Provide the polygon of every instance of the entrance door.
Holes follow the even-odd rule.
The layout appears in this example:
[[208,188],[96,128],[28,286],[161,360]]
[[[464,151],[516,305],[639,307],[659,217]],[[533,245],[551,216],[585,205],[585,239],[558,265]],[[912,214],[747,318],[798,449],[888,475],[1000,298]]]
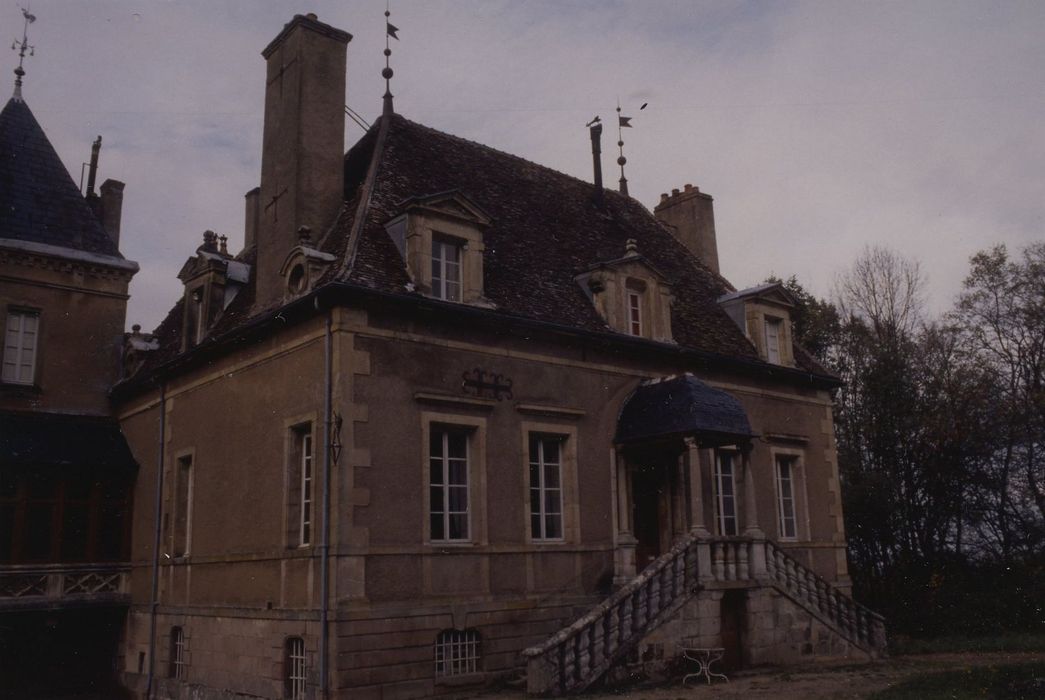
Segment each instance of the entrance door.
[[662,497],[662,493],[667,487],[664,477],[664,470],[655,465],[634,468],[632,473],[633,533],[637,540],[636,551],[636,568],[639,573],[662,553],[661,543],[662,537],[663,507],[667,499]]
[[742,668],[743,662],[744,624],[746,616],[746,592],[742,590],[726,590],[721,601],[721,630],[722,646],[725,651],[722,661],[723,669],[727,672],[736,671]]

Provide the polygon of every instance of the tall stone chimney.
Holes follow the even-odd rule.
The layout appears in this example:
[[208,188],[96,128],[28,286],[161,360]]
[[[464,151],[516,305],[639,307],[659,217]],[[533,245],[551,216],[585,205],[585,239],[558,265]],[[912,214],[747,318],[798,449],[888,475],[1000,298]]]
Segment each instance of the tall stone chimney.
[[283,299],[284,282],[279,273],[287,255],[297,244],[297,231],[302,225],[322,233],[332,224],[343,200],[343,177],[346,59],[346,47],[352,35],[318,21],[314,14],[295,16],[262,53],[267,62],[267,71],[261,181],[258,201],[256,291],[258,303],[266,304]]
[[713,198],[687,183],[682,192],[674,188],[671,195],[662,194],[659,204],[653,209],[656,218],[669,226],[676,238],[713,271],[719,272],[719,266],[713,208]]

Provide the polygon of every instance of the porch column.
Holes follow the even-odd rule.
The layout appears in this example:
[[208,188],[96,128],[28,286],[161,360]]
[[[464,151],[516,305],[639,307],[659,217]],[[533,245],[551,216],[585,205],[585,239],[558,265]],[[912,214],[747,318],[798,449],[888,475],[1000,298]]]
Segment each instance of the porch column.
[[757,493],[753,467],[751,461],[752,444],[748,442],[740,446],[744,476],[745,517],[746,526],[743,534],[753,540],[749,554],[749,570],[751,578],[762,579],[767,575],[767,567],[765,547],[765,534],[758,524]]
[[691,531],[703,537],[710,537],[711,533],[707,530],[706,525],[702,487],[702,475],[699,443],[695,438],[689,437],[684,439],[686,467],[686,475],[688,490],[690,518],[689,526]]
[[632,531],[632,493],[630,475],[624,454],[617,448],[615,452],[616,469],[617,523],[617,542],[614,554],[614,586],[620,586],[629,582],[637,575],[636,558],[636,550],[637,540]]

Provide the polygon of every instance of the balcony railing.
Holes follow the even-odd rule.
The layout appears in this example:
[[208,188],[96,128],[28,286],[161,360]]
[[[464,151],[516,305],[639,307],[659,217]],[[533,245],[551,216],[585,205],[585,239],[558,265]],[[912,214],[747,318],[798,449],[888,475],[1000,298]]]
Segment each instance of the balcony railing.
[[126,563],[80,564],[60,564],[0,565],[0,610],[10,609],[50,607],[63,607],[68,605],[128,603],[130,599],[128,585],[130,565]]

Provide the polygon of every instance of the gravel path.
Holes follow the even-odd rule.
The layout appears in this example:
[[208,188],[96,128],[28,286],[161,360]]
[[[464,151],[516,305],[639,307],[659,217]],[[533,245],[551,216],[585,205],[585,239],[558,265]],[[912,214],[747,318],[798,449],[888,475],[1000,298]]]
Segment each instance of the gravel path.
[[[916,674],[982,665],[1045,661],[1045,652],[998,653],[976,653],[915,655],[862,664],[838,663],[780,669],[751,670],[733,677],[728,683],[718,682],[710,686],[694,683],[684,689],[679,682],[667,686],[633,689],[625,693],[582,696],[587,700],[605,700],[624,697],[636,700],[782,700],[841,700],[860,699]],[[502,700],[522,700],[528,696],[517,692],[504,692],[482,696]]]

